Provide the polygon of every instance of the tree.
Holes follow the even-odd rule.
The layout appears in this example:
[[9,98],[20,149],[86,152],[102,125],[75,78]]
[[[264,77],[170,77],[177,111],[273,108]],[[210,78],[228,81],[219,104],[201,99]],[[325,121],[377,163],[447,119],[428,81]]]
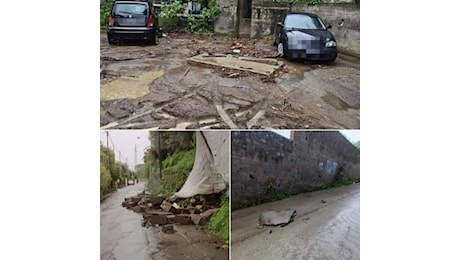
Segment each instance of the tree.
[[149,132],[149,138],[151,142],[151,148],[147,151],[151,154],[147,156],[150,157],[154,160],[160,159],[163,160],[167,157],[178,151],[182,151],[192,149],[195,145],[195,141],[194,132],[189,131],[175,132]]
[[[106,170],[108,170],[111,177],[111,180],[114,182],[120,179],[120,169],[116,162],[115,161],[115,156],[113,151],[112,151],[108,148],[104,147],[101,142],[100,147],[100,164],[104,166]],[[113,183],[112,186],[114,186]]]
[[104,167],[104,166],[102,162],[100,165],[100,193],[101,197],[109,192],[110,192],[111,185],[112,179],[109,171]]
[[360,149],[360,141],[357,142],[353,144],[359,151]]

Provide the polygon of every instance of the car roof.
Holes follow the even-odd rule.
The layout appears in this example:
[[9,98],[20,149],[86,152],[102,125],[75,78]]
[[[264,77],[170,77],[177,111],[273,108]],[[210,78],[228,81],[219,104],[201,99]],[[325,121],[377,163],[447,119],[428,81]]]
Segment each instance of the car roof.
[[126,1],[128,0],[116,0],[115,3],[149,3],[149,1],[147,0],[134,0],[128,1],[130,0]]
[[304,12],[288,12],[284,14],[287,16],[292,14],[303,15],[304,15],[312,17],[318,17],[318,15],[310,13]]

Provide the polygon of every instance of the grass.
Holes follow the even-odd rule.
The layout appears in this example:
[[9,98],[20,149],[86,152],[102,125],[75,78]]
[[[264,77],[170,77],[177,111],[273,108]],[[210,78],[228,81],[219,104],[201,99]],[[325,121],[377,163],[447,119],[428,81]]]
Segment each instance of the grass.
[[209,222],[208,226],[208,230],[222,239],[226,240],[226,241],[228,245],[229,235],[229,199],[228,194],[224,194],[223,196],[222,194],[220,209],[214,214],[212,216]]
[[[189,174],[193,167],[195,156],[195,147],[193,149],[176,153],[168,157],[163,161],[162,166],[162,177],[160,189],[160,193],[166,196],[170,196],[176,192],[182,187],[186,180]],[[159,174],[158,172],[155,174]]]

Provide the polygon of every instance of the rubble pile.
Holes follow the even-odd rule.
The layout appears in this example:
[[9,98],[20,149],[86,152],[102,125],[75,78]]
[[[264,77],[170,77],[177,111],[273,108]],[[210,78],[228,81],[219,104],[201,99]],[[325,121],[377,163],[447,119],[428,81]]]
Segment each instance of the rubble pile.
[[[143,215],[143,221],[142,225],[147,227],[149,226],[177,224],[184,225],[198,225],[202,226],[208,223],[211,216],[219,209],[220,201],[220,194],[202,195],[197,195],[193,197],[184,199],[178,199],[174,201],[169,201],[163,197],[151,195],[143,192],[135,196],[125,198],[125,202],[122,202],[122,206],[134,211]],[[166,233],[169,226],[163,227]]]

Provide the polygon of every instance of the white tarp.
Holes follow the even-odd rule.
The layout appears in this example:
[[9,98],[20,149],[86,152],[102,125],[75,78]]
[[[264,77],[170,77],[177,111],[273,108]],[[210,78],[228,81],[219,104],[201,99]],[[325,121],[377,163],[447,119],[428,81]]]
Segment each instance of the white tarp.
[[198,131],[196,134],[196,152],[194,165],[186,181],[180,190],[173,195],[170,199],[181,198],[187,198],[199,194],[211,194],[220,192],[227,189],[229,184],[229,168],[230,160],[229,156],[230,144],[230,131]]

